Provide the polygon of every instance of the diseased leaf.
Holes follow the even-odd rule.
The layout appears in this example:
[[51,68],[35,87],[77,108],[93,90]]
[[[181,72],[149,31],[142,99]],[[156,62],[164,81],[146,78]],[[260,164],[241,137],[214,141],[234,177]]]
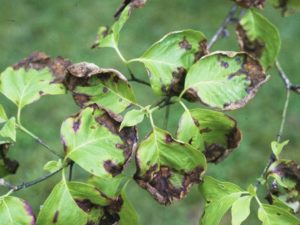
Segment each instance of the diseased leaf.
[[31,206],[25,201],[19,198],[11,196],[6,196],[8,197],[1,197],[0,200],[0,223],[4,225],[35,225],[35,217],[32,210]]
[[238,225],[242,224],[243,221],[247,219],[247,218],[250,214],[250,204],[253,197],[248,195],[247,196],[243,196],[236,200],[232,205],[231,216],[232,214],[232,225]]
[[120,127],[120,131],[123,127],[131,127],[136,125],[142,122],[144,118],[146,112],[142,110],[132,110],[128,112],[125,115]]
[[45,164],[43,168],[44,170],[49,172],[51,173],[60,169],[61,167],[62,169],[62,162],[60,158],[58,161],[49,161]]
[[78,115],[70,117],[63,122],[61,130],[61,136],[65,151],[65,160],[69,158],[71,159],[84,169],[94,175],[101,177],[110,177],[115,176],[121,173],[125,165],[131,157],[131,155],[135,148],[137,139],[135,128],[123,128],[120,132],[119,130],[121,122],[112,117],[104,110],[99,108],[95,105],[83,109]]
[[248,101],[254,97],[258,89],[267,79],[264,71],[259,62],[245,53],[233,52],[215,52],[202,58],[191,67],[186,77],[185,84],[185,88],[184,92],[188,97],[187,99],[191,101],[199,101],[208,106],[225,110],[231,110],[240,108],[246,105]]
[[120,174],[112,178],[100,178],[96,176],[92,176],[89,180],[89,184],[90,183],[96,187],[108,197],[113,199],[121,195],[121,192],[124,187],[128,182],[128,178],[124,175],[122,174]]
[[287,211],[283,209],[276,206],[264,204],[262,204],[259,209],[258,212],[258,218],[262,221],[262,225],[299,225],[300,221],[298,218],[291,214]]
[[141,57],[130,61],[138,61],[143,63],[147,69],[152,89],[159,95],[179,95],[183,88],[185,76],[187,71],[195,61],[199,60],[203,55],[207,54],[206,42],[206,38],[201,32],[192,30],[184,30],[172,32],[166,35],[160,40],[152,45]]
[[241,19],[237,27],[237,33],[241,49],[259,60],[264,68],[267,69],[271,67],[274,63],[277,57],[280,50],[281,44],[280,36],[278,31],[276,27],[266,18],[255,10],[249,10]]
[[15,142],[16,140],[16,122],[14,117],[13,117],[7,121],[0,130],[0,143],[2,138],[3,139],[4,137],[4,139],[8,138],[13,141]]
[[247,8],[255,7],[261,9],[263,8],[266,1],[267,0],[234,0],[238,5],[242,7]]
[[201,192],[204,196],[206,203],[205,210],[200,221],[200,225],[210,225],[214,224],[215,225],[219,224],[222,218],[236,200],[238,200],[244,192],[241,188],[236,185],[232,183],[219,181],[211,177],[205,176],[203,183],[199,187]]
[[294,161],[286,160],[278,160],[271,164],[267,174],[268,181],[273,182],[270,189],[270,193],[267,199],[272,203],[276,202],[276,199],[274,200],[276,196],[278,201],[280,201],[287,206],[293,209],[296,214],[300,209],[300,165]]
[[0,143],[0,178],[2,178],[10,174],[15,174],[19,166],[19,164],[17,161],[9,159],[7,156],[9,150],[10,144],[8,143]]
[[178,139],[190,144],[196,148],[204,153],[208,162],[218,162],[224,159],[233,149],[237,148],[241,139],[241,133],[237,126],[237,122],[232,118],[221,112],[214,111],[206,109],[193,109],[183,114],[180,120],[178,129],[177,134]]
[[133,8],[140,8],[144,6],[146,4],[147,0],[123,0],[123,2],[120,6],[116,12],[114,16],[116,18],[118,18],[120,15],[128,5]]
[[48,95],[66,94],[65,87],[60,83],[65,75],[65,70],[66,66],[70,65],[70,62],[61,58],[51,59],[43,53],[33,53],[33,54],[12,67],[8,67],[1,75],[0,80],[0,90],[3,94],[20,108],[22,108],[27,105],[33,102],[38,100],[41,96]]
[[86,225],[88,216],[84,211],[80,209],[74,200],[67,185],[64,180],[56,185],[47,199],[43,205],[38,216],[37,221],[37,225],[46,225],[50,224],[61,225],[71,224],[82,225]]
[[7,119],[8,119],[4,109],[2,105],[0,103],[0,123],[3,123],[7,121]]
[[289,140],[285,141],[281,143],[279,143],[275,141],[274,140],[271,144],[271,147],[273,152],[277,159],[278,157],[279,159],[279,156],[285,146],[288,144]]
[[122,12],[116,21],[110,28],[101,26],[98,31],[97,38],[95,42],[92,47],[92,48],[101,47],[109,47],[114,48],[118,53],[118,46],[120,33],[124,25],[127,21],[129,19],[130,13],[130,6],[125,6],[122,10]]
[[167,205],[186,196],[191,186],[196,183],[200,183],[203,175],[206,169],[206,163],[204,155],[199,151],[184,143],[174,139],[170,134],[165,131],[155,127],[148,137],[140,143],[136,156],[137,166],[137,171],[135,175],[135,179],[140,186],[148,191],[159,203]]
[[94,103],[101,107],[102,107],[117,114],[121,113],[135,102],[135,99],[133,91],[131,87],[128,83],[126,78],[119,71],[112,69],[106,69],[100,68],[94,64],[90,63],[82,62],[83,63],[74,64],[68,67],[68,73],[65,80],[65,83],[68,89],[72,92],[75,102],[82,108]]

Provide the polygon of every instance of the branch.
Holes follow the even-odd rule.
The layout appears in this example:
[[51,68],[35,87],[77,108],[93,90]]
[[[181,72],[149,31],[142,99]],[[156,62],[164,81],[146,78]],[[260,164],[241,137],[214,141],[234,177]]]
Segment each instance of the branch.
[[0,179],[0,186],[3,186],[8,188],[14,192],[22,190],[32,186],[41,182],[48,179],[49,178],[53,176],[62,170],[64,167],[61,168],[53,172],[41,177],[29,182],[26,182],[20,185],[14,185],[4,180],[5,179]]
[[293,91],[294,92],[298,94],[300,94],[300,85],[295,85],[291,83],[293,82],[291,82],[282,68],[278,60],[277,60],[275,64],[275,66],[278,72],[280,77],[284,83],[287,90]]
[[219,38],[224,36],[224,32],[226,35],[227,27],[233,20],[234,22],[234,16],[237,11],[238,7],[235,5],[234,5],[229,12],[222,24],[217,31],[210,41],[207,46],[207,49],[210,49],[215,43]]
[[136,82],[150,87],[151,86],[150,83],[147,82],[136,77],[130,69],[128,68],[129,73],[131,78],[127,80],[129,81]]

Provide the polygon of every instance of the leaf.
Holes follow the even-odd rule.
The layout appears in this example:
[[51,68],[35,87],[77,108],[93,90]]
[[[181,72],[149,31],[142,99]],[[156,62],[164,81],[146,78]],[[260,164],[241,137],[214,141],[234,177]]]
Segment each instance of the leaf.
[[290,191],[295,190],[293,189],[297,190],[298,194],[300,194],[300,165],[295,162],[296,161],[288,160],[276,160],[269,168],[268,173],[268,177],[273,177],[278,183],[280,185],[286,189]]
[[89,183],[93,185],[103,192],[108,197],[113,199],[121,195],[121,192],[129,180],[128,179],[125,175],[121,174],[118,175],[112,178],[100,178],[96,176],[92,176],[89,180]]
[[122,214],[123,206],[128,208],[127,201],[120,196],[113,199],[108,198],[94,186],[79,182],[66,182],[63,180],[55,187],[43,206],[39,216],[37,224],[39,225],[50,224],[55,224],[59,225],[72,224],[81,225],[96,224],[115,225],[122,221]]
[[10,174],[15,174],[19,166],[19,164],[18,162],[7,157],[8,152],[9,150],[10,144],[8,143],[0,143],[0,178],[2,178]]
[[138,61],[144,63],[145,67],[147,68],[151,86],[155,93],[162,95],[179,95],[183,88],[184,79],[187,71],[192,65],[196,61],[206,54],[207,54],[206,42],[206,38],[201,32],[192,30],[183,30],[169,33],[157,42],[152,45],[141,57],[130,61]]
[[61,167],[62,169],[62,162],[60,158],[58,161],[49,161],[45,164],[43,168],[44,170],[49,172],[51,173],[56,171],[60,169]]
[[155,127],[148,137],[141,142],[137,151],[136,157],[137,167],[137,171],[135,175],[135,179],[140,186],[145,189],[160,203],[165,205],[170,204],[175,200],[179,200],[186,196],[191,186],[196,183],[200,183],[203,175],[206,169],[206,163],[204,155],[199,151],[184,143],[174,139],[170,134],[165,131]]
[[215,52],[202,58],[191,67],[186,77],[184,94],[189,95],[189,100],[199,101],[206,105],[223,110],[231,110],[240,108],[246,105],[248,101],[254,97],[258,89],[267,79],[263,69],[260,65],[258,61],[254,59],[245,53],[233,52]]
[[202,225],[215,225],[219,224],[222,218],[236,200],[238,200],[244,192],[241,188],[236,185],[232,183],[219,181],[211,177],[205,176],[203,183],[199,187],[201,192],[204,196],[206,203],[205,210],[202,216],[200,223]]
[[275,141],[274,140],[271,144],[271,147],[272,151],[276,157],[277,158],[279,158],[279,156],[285,146],[288,144],[289,140],[285,141],[281,143],[279,143]]
[[101,177],[110,177],[115,176],[121,173],[125,165],[130,158],[133,151],[134,151],[137,140],[135,128],[125,128],[119,131],[121,121],[116,120],[104,110],[99,108],[95,105],[93,105],[84,109],[78,114],[67,119],[63,122],[61,130],[61,136],[65,151],[65,161],[69,158],[71,159],[84,169],[94,175]]
[[[183,114],[180,120],[178,129],[177,134],[178,139],[183,141],[192,145],[197,149],[201,150],[205,155],[208,162],[218,162],[225,158],[233,149],[237,148],[241,139],[241,133],[237,126],[237,122],[232,118],[221,112],[214,111],[206,109],[193,109]],[[189,123],[192,121],[192,125]]]
[[260,61],[262,66],[266,69],[270,68],[274,63],[277,57],[280,50],[281,45],[281,41],[279,33],[276,27],[272,23],[259,13],[254,10],[249,10],[241,19],[237,27],[237,33],[241,49],[256,58]]
[[75,102],[82,108],[94,103],[101,107],[111,111],[116,114],[119,114],[132,105],[135,101],[134,93],[126,78],[119,71],[112,69],[106,69],[100,68],[94,64],[90,63],[83,62],[83,63],[74,64],[68,67],[68,73],[66,78],[65,83],[69,90],[72,92]]
[[123,9],[121,14],[114,24],[110,28],[106,27],[103,27],[103,26],[99,28],[97,38],[95,42],[92,47],[92,48],[101,47],[109,47],[114,48],[118,53],[118,46],[120,33],[123,27],[129,18],[130,14],[130,6],[128,6]]
[[0,103],[0,123],[3,123],[7,121],[8,119],[4,109],[2,105]]
[[139,217],[137,213],[132,205],[129,201],[129,200],[126,196],[124,190],[122,196],[124,202],[121,209],[120,214],[120,221],[119,225],[139,225]]
[[299,225],[300,221],[300,220],[285,210],[280,208],[279,207],[265,204],[262,204],[259,209],[258,212],[258,218],[262,221],[262,225],[286,225],[284,224],[291,225]]
[[79,208],[73,198],[67,185],[64,181],[62,181],[56,185],[42,207],[38,216],[37,221],[37,225],[44,225],[48,224],[63,225],[70,224],[83,225],[87,224],[87,219],[88,215],[84,211]]
[[8,138],[15,142],[16,140],[16,122],[14,117],[13,117],[7,121],[1,129],[0,132],[0,137],[4,138]]
[[0,200],[0,218],[1,224],[6,225],[35,225],[35,217],[32,210],[31,206],[25,201],[19,198],[11,196],[6,196],[8,197],[1,197]]
[[243,221],[247,219],[247,218],[250,214],[250,204],[253,197],[248,195],[247,196],[243,196],[238,199],[232,204],[232,208],[231,212],[232,216],[232,225],[238,225],[242,224]]
[[267,0],[234,0],[238,5],[242,7],[247,8],[255,7],[261,9],[263,8],[266,1]]
[[120,127],[120,130],[124,129],[122,128],[125,127],[131,127],[136,125],[140,123],[144,120],[144,117],[146,112],[142,110],[132,110],[128,112],[125,115]]

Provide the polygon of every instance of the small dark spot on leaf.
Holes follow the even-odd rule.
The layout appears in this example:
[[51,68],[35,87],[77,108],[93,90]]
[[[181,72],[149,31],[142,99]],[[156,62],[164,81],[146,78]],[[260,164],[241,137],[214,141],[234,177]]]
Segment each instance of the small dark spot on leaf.
[[113,177],[121,173],[123,168],[120,166],[115,164],[110,160],[108,160],[104,162],[104,167],[107,172],[111,174],[112,174]]
[[179,42],[180,49],[181,48],[187,50],[191,50],[192,49],[192,45],[190,44],[186,38],[185,36],[181,42]]
[[57,223],[59,214],[59,211],[56,211],[53,217],[52,222],[53,223]]
[[102,93],[107,93],[108,92],[108,88],[107,87],[103,87],[102,91],[104,92]]
[[76,120],[73,124],[73,129],[75,133],[77,132],[80,127],[81,123],[80,119]]
[[221,67],[223,67],[227,69],[229,66],[228,62],[222,61],[221,62]]
[[168,145],[170,143],[173,142],[173,137],[172,139],[171,135],[167,134],[165,137],[165,140]]
[[211,132],[212,131],[209,127],[205,127],[207,128],[200,129],[200,134],[207,133]]

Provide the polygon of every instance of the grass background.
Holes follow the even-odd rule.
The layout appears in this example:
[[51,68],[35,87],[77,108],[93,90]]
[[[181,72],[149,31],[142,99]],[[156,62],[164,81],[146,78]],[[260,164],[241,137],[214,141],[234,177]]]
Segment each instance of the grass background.
[[[118,69],[126,74],[127,70],[112,49],[91,50],[90,47],[94,40],[99,25],[109,25],[113,23],[113,14],[120,2],[119,0],[62,0],[58,1],[42,0],[0,0],[0,71],[20,60],[35,51],[43,51],[52,56],[60,55],[69,58],[74,62],[87,61],[95,63],[101,67],[112,67]],[[270,153],[270,142],[275,139],[281,122],[281,115],[285,97],[285,89],[275,70],[270,70],[271,80],[263,86],[255,98],[245,108],[228,113],[236,118],[243,133],[243,140],[239,148],[220,164],[210,166],[208,174],[224,180],[235,182],[245,188],[256,180],[262,171]],[[134,12],[122,33],[120,47],[126,58],[138,57],[154,42],[168,32],[188,28],[200,30],[210,39],[233,4],[229,1],[211,0],[184,1],[180,0],[165,1],[155,0],[150,0],[145,8]],[[201,197],[195,187],[187,198],[169,207],[160,206],[143,190],[132,181],[127,190],[129,197],[138,211],[142,225],[169,225],[198,224],[202,208]],[[24,109],[23,118],[24,126],[37,134],[51,146],[61,152],[60,136],[59,132],[61,123],[68,115],[76,113],[79,109],[73,102],[71,96],[44,97],[39,101]],[[300,35],[300,13],[283,19],[279,11],[267,6],[263,13],[278,27],[282,38],[282,49],[279,57],[282,65],[293,82],[300,83],[299,69],[300,57],[299,39]],[[20,161],[20,167],[17,174],[7,179],[18,184],[38,177],[46,173],[41,169],[47,161],[55,159],[31,139],[22,133],[18,133],[18,142],[12,149],[10,156]],[[290,158],[300,161],[299,151],[300,145],[299,133],[300,121],[300,96],[292,95],[283,139],[289,139],[290,143],[283,155]],[[21,191],[15,194],[29,201],[36,212],[59,179],[58,175],[47,181],[25,190]],[[134,85],[138,100],[146,105],[154,102],[157,97],[152,94],[151,90],[139,85]],[[216,50],[238,50],[233,29],[230,38],[221,40],[212,48]],[[171,110],[172,114],[169,124],[169,130],[174,132],[177,126],[178,119],[182,112],[180,107],[172,106]],[[0,101],[6,108],[9,115],[15,115],[16,108],[1,95]],[[135,64],[132,68],[139,78],[147,79],[145,71],[141,65]],[[163,111],[154,115],[158,124],[162,124]],[[141,137],[148,132],[147,123],[141,126]],[[258,224],[256,217],[251,217],[246,224]],[[76,167],[76,177],[80,178],[81,171]],[[225,217],[223,224],[229,224],[229,217]],[[4,190],[0,189],[1,194]]]

